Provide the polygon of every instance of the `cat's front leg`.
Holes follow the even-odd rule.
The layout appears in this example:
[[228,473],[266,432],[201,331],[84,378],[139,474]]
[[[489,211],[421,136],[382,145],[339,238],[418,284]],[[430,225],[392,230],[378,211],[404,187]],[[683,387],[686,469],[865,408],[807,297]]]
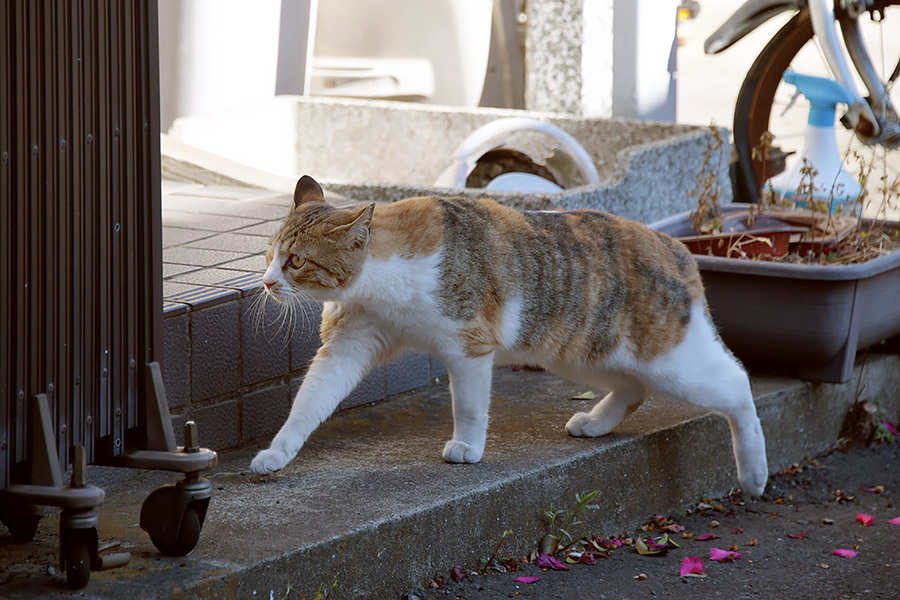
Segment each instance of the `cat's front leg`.
[[443,452],[443,459],[451,463],[476,463],[481,459],[484,449],[488,420],[493,360],[493,354],[475,358],[460,357],[446,360],[450,381],[454,427],[453,438],[446,443]]
[[340,403],[359,383],[372,367],[379,356],[386,353],[385,343],[387,338],[370,323],[361,323],[354,319],[345,318],[341,329],[333,333],[320,349],[310,366],[292,405],[288,418],[274,438],[269,448],[258,453],[251,463],[251,471],[260,474],[267,474],[281,469],[294,458],[312,432],[331,415]]

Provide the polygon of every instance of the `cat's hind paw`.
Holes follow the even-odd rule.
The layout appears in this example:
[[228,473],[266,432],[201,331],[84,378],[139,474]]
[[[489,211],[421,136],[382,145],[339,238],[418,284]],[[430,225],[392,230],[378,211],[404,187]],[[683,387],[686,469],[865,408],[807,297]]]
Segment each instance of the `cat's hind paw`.
[[603,419],[599,419],[590,413],[580,412],[572,416],[567,423],[565,428],[569,435],[576,437],[598,437],[604,435],[613,429],[619,423],[608,423]]
[[292,457],[287,455],[284,451],[279,449],[269,448],[258,453],[251,463],[250,468],[254,473],[261,474],[270,474],[283,468],[290,461]]
[[743,490],[752,496],[756,497],[761,495],[765,489],[768,477],[767,464],[765,460],[761,460],[750,469],[742,470],[739,474],[739,481]]
[[470,444],[456,440],[450,440],[445,444],[442,455],[445,461],[451,463],[476,463],[480,461],[483,453],[483,448],[477,448]]

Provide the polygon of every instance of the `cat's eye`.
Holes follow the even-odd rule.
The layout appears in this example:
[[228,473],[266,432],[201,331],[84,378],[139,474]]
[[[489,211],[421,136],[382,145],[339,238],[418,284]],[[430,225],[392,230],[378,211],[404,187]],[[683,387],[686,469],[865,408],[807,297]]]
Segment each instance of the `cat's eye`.
[[305,264],[306,260],[296,255],[292,255],[290,261],[291,265],[296,269],[301,268]]

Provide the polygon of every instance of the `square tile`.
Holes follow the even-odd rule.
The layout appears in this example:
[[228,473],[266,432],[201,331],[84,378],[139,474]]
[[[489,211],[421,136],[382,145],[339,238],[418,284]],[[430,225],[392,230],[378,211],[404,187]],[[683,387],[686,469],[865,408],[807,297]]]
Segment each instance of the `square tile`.
[[163,324],[163,351],[162,372],[166,396],[170,410],[184,406],[188,400],[190,387],[190,316],[187,312],[165,318]]
[[239,302],[233,301],[191,312],[191,375],[190,379],[191,401],[195,402],[221,395],[231,393],[238,389],[241,383],[240,315]]
[[290,343],[288,323],[281,318],[282,312],[274,302],[264,304],[245,298],[242,304],[242,373],[244,386],[252,385],[262,381],[288,375],[290,368]]
[[242,399],[242,442],[248,442],[264,436],[270,436],[277,432],[283,424],[288,416],[291,404],[290,386],[286,382],[244,395]]
[[226,401],[191,410],[188,416],[189,420],[195,421],[197,425],[200,445],[217,451],[236,446],[240,443],[240,403],[236,398]]
[[415,352],[407,352],[391,361],[386,368],[386,392],[388,396],[400,393],[428,385],[430,381],[429,356]]

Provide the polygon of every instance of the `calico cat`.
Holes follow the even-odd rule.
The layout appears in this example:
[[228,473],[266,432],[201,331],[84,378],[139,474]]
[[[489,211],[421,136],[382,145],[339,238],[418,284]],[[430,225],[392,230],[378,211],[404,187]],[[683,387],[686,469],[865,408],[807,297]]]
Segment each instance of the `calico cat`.
[[678,398],[723,415],[729,422],[740,485],[754,496],[762,493],[768,476],[764,438],[745,371],[720,340],[709,315],[699,271],[689,251],[680,243],[641,224],[596,211],[521,212],[489,199],[419,197],[358,210],[335,209],[325,202],[321,186],[306,175],[297,182],[291,212],[270,244],[263,281],[266,293],[283,304],[312,299],[324,302],[320,346],[284,423],[269,447],[252,459],[251,470],[263,474],[279,470],[294,458],[312,431],[329,416],[373,366],[408,348],[441,358],[449,371],[454,430],[443,450],[443,459],[454,464],[479,462],[485,445],[492,372],[494,364],[532,364],[597,390],[613,390],[589,412],[579,412],[570,418],[565,429],[573,436],[600,437],[614,428],[652,393]]

